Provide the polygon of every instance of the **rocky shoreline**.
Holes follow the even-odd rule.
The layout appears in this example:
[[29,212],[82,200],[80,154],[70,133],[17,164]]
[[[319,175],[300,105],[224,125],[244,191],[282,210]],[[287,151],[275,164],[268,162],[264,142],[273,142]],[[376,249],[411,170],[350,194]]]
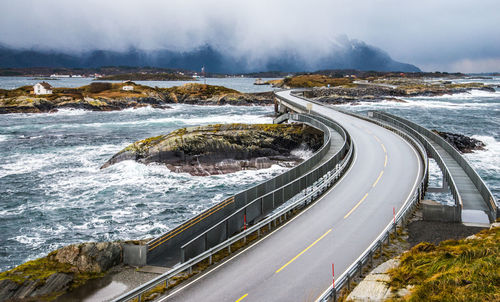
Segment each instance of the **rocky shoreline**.
[[476,150],[484,150],[486,146],[482,141],[460,134],[457,134],[448,132],[444,132],[436,130],[431,130],[443,138],[454,147],[462,153],[471,153]]
[[107,271],[116,266],[122,264],[123,254],[123,245],[128,242],[86,242],[88,243],[74,244],[61,248],[50,253],[45,257],[27,262],[15,268],[0,274],[0,301],[29,301],[52,300],[65,293],[83,285],[89,280],[103,277]]
[[101,167],[102,169],[124,160],[134,160],[145,164],[158,163],[165,165],[173,172],[202,176],[231,173],[242,170],[268,168],[274,164],[291,166],[303,160],[299,157],[293,155],[292,151],[303,145],[312,150],[316,150],[323,144],[323,132],[305,124],[219,124],[196,127],[182,128],[168,134],[145,139],[132,144],[116,154]]
[[491,92],[495,92],[495,88],[481,84],[476,85],[472,84],[440,86],[442,85],[417,86],[417,84],[404,86],[398,86],[394,85],[394,87],[373,85],[361,85],[354,87],[347,87],[341,86],[329,88],[323,87],[319,88],[315,88],[309,91],[304,91],[304,96],[311,98],[323,103],[336,105],[345,104],[355,104],[359,102],[376,102],[386,100],[401,102],[406,102],[399,98],[403,97],[430,96],[439,96],[447,94],[453,94],[469,92],[472,90],[479,90]]
[[[129,82],[119,83],[95,82],[89,85],[77,88],[53,88],[53,94],[47,95],[34,95],[32,86],[25,86],[12,90],[6,90],[0,89],[0,114],[19,113],[45,113],[56,112],[60,109],[81,109],[93,111],[115,111],[130,108],[137,108],[149,106],[162,109],[169,109],[171,104],[179,103],[197,105],[235,105],[239,106],[258,105],[271,105],[273,101],[272,92],[266,93],[241,93],[235,90],[219,86],[191,83],[176,87],[166,88],[154,88]],[[126,86],[130,89],[133,90],[123,90]]]

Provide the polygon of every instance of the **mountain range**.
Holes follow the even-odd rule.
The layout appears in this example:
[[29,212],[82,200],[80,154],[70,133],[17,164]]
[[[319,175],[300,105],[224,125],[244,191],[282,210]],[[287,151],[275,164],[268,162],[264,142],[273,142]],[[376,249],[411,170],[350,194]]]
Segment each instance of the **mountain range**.
[[349,40],[347,45],[333,47],[331,53],[317,58],[310,56],[305,56],[294,50],[282,50],[259,59],[258,63],[252,62],[244,57],[227,54],[209,45],[205,45],[186,52],[181,52],[169,50],[160,50],[148,51],[132,48],[126,51],[94,50],[80,53],[40,50],[35,48],[29,49],[19,49],[0,45],[0,68],[52,67],[83,68],[92,68],[106,66],[131,66],[135,67],[144,66],[198,70],[204,65],[206,71],[213,73],[235,74],[259,71],[277,70],[287,72],[312,71],[322,69],[346,69],[382,71],[421,72],[419,68],[413,65],[393,60],[385,51],[357,40]]

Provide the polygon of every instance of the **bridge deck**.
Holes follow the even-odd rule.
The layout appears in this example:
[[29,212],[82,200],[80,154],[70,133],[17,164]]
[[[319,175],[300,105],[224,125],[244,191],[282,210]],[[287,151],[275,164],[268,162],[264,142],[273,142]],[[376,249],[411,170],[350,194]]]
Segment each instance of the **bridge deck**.
[[479,210],[488,212],[489,210],[482,197],[478,190],[466,173],[460,166],[452,156],[437,143],[431,140],[430,142],[432,145],[440,155],[448,168],[452,176],[455,181],[457,188],[462,199],[463,207],[464,210]]

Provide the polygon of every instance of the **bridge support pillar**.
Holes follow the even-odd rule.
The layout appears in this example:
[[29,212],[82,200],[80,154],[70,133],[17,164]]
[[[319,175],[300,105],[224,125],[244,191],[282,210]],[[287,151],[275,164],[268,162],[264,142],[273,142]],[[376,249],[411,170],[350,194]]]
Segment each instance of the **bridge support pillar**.
[[146,265],[147,263],[147,246],[145,245],[123,244],[123,262],[128,265],[141,267]]
[[461,208],[457,206],[453,206],[445,205],[435,201],[431,200],[424,200],[420,203],[422,204],[423,219],[426,221],[430,221],[453,222],[461,222]]
[[442,186],[440,187],[429,187],[427,188],[427,192],[434,193],[444,193],[449,191],[449,187],[447,182],[443,175],[442,177]]

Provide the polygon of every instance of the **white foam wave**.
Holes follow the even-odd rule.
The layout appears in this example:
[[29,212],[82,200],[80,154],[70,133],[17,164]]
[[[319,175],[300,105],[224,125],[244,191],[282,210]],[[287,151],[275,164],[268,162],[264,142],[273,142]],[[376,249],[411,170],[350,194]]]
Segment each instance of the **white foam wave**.
[[488,173],[492,176],[496,176],[500,175],[500,141],[498,141],[493,137],[489,136],[473,135],[472,137],[479,140],[484,142],[486,146],[485,149],[487,150],[479,151],[475,151],[472,153],[468,153],[464,155],[475,167],[480,169]]
[[8,140],[10,136],[8,135],[0,135],[0,142],[7,141]]
[[290,152],[291,154],[300,158],[303,160],[305,160],[310,157],[314,154],[314,151],[311,149],[305,144],[301,144],[298,148],[293,150]]
[[489,91],[479,90],[474,89],[467,92],[464,92],[452,94],[446,94],[438,96],[420,96],[417,98],[426,99],[447,99],[451,98],[456,99],[465,99],[486,98],[496,98],[500,97],[500,92],[498,91],[493,92]]

